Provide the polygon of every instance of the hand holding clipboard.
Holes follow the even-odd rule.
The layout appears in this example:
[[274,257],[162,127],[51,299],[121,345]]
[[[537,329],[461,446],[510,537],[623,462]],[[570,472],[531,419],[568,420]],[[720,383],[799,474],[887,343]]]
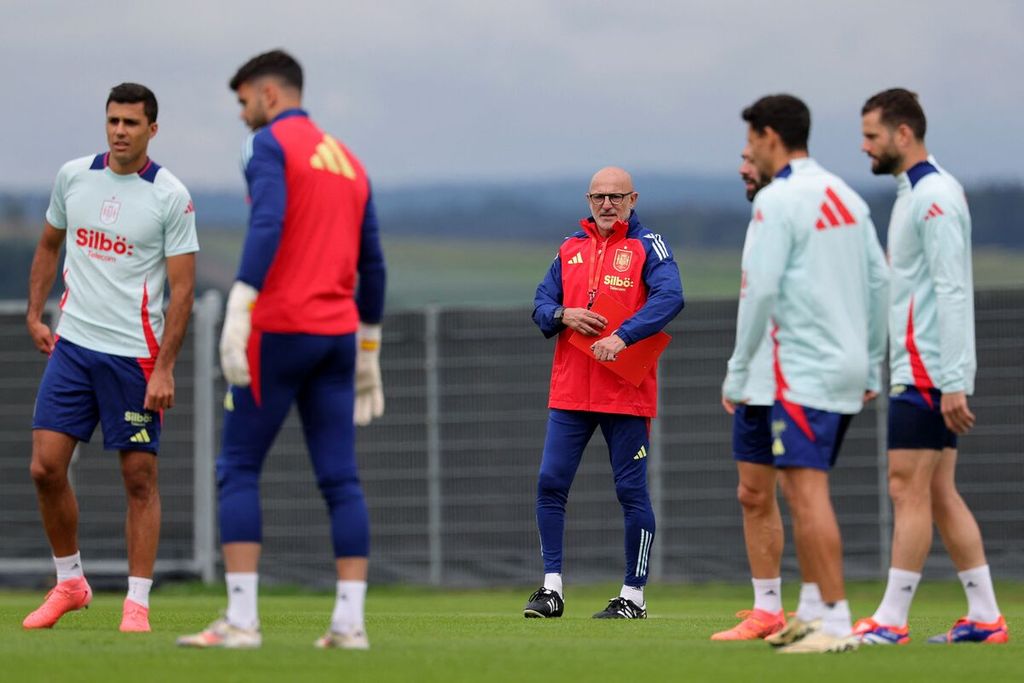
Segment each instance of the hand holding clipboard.
[[[635,386],[639,386],[656,365],[658,358],[671,340],[670,336],[663,332],[658,332],[626,348],[617,354],[616,361],[600,362],[601,366],[618,375]],[[600,293],[589,310],[606,318],[607,322],[603,332],[596,337],[573,332],[568,342],[593,358],[591,347],[595,342],[611,335],[623,322],[635,313],[606,293]]]

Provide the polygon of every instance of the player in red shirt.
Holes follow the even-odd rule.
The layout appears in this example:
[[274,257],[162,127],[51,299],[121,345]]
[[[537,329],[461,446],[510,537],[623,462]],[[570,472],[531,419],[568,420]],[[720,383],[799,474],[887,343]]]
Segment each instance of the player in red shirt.
[[258,480],[264,459],[293,402],[297,405],[318,484],[329,509],[337,574],[337,600],[328,632],[315,643],[322,648],[367,649],[363,615],[369,544],[368,516],[355,462],[353,422],[364,425],[384,412],[379,360],[380,328],[384,302],[385,268],[368,179],[361,164],[338,140],[320,130],[300,107],[303,81],[301,66],[288,54],[277,50],[256,56],[240,68],[230,83],[242,107],[242,118],[254,131],[247,142],[243,161],[252,205],[250,220],[237,279],[229,295],[221,345],[221,366],[231,385],[227,396],[222,450],[217,462],[220,524],[229,600],[226,615],[199,633],[178,638],[182,646],[243,648],[261,645],[256,598],[262,535]]

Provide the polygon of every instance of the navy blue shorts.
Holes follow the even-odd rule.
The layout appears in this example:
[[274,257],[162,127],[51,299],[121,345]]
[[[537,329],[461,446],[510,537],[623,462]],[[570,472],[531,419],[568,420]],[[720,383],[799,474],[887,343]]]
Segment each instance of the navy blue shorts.
[[957,435],[946,427],[941,411],[941,391],[933,388],[923,391],[912,385],[893,385],[890,390],[888,420],[888,449],[933,450],[940,450],[957,447]]
[[33,415],[33,429],[42,429],[63,433],[83,442],[89,442],[97,424],[102,424],[105,450],[114,450],[158,452],[161,426],[161,414],[143,409],[151,360],[119,356],[90,350],[59,338],[49,359],[40,384]]
[[786,401],[775,401],[771,414],[772,451],[776,468],[805,467],[827,471],[834,466],[852,416],[805,407]]
[[737,404],[733,419],[733,456],[736,461],[747,462],[770,466],[774,464],[774,458],[772,454],[771,406],[761,406]]

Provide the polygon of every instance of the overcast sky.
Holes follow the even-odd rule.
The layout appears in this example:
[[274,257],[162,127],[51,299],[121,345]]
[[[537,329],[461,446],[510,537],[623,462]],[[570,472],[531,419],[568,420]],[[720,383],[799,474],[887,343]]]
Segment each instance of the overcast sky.
[[0,147],[0,189],[48,189],[59,166],[68,159],[104,150],[103,105],[111,85],[130,79],[151,86],[160,100],[159,132],[150,153],[194,189],[241,188],[238,157],[245,130],[226,80],[251,55],[278,46],[291,51],[306,68],[305,104],[320,125],[343,140],[362,159],[377,184],[481,179],[498,181],[581,176],[609,163],[633,169],[732,174],[746,133],[737,112],[762,94],[787,91],[802,97],[812,109],[811,154],[858,185],[869,179],[868,165],[859,151],[859,108],[868,95],[896,84],[918,91],[929,119],[928,146],[944,165],[964,180],[1023,180],[1024,3],[1013,0],[776,0],[769,2],[671,0],[519,0],[499,3],[482,0],[337,0],[112,2],[2,0],[0,7],[0,61],[4,66],[3,143]]

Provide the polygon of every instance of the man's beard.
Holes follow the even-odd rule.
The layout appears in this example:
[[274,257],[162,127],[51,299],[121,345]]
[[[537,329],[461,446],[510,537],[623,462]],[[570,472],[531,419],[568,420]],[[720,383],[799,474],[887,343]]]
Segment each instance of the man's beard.
[[873,159],[872,170],[873,174],[878,175],[894,175],[903,160],[897,155],[888,153]]
[[749,202],[752,202],[759,191],[765,187],[768,183],[759,180],[754,182],[753,188],[746,190],[746,196]]

